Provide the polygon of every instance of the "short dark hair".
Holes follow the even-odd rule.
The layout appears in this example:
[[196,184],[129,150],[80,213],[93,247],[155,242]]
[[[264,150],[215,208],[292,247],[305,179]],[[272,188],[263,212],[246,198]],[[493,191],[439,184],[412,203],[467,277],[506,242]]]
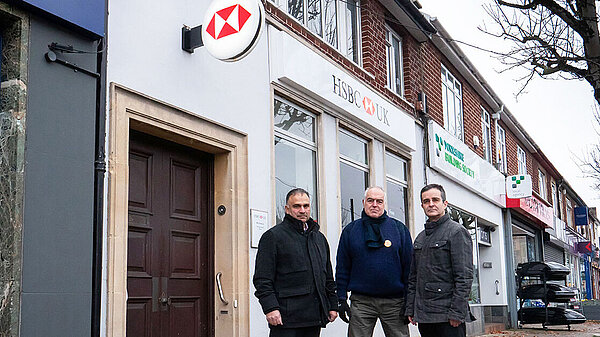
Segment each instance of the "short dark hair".
[[286,198],[286,204],[287,204],[290,198],[295,195],[300,194],[304,194],[308,196],[310,199],[310,196],[308,192],[305,189],[301,188],[294,188],[287,193]]
[[446,201],[446,193],[442,185],[436,184],[428,184],[422,188],[420,193],[421,201],[422,199],[422,194],[427,191],[432,189],[436,189],[440,191],[441,195],[442,201]]

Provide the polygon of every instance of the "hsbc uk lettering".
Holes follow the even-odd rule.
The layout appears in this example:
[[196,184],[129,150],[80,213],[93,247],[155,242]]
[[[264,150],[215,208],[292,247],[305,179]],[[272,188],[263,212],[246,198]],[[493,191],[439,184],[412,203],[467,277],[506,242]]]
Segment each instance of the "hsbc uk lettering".
[[388,126],[390,126],[387,116],[388,110],[383,107],[366,96],[363,97],[359,91],[354,89],[344,81],[332,74],[333,80],[333,93],[360,109],[364,109],[366,113],[376,118],[380,122]]

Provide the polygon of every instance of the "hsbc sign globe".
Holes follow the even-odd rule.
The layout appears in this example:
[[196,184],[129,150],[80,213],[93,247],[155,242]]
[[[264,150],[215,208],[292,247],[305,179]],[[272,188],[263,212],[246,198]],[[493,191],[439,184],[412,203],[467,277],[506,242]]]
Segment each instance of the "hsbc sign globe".
[[260,0],[215,0],[208,7],[204,20],[202,28],[202,40],[209,53],[216,58],[225,61],[235,61],[244,57],[253,49],[257,42],[264,25],[264,10]]

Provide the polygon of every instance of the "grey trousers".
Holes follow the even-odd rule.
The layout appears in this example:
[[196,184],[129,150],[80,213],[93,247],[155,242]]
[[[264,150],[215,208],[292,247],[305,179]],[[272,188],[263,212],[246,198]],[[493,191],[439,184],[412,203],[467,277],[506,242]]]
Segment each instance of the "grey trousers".
[[348,330],[349,337],[371,337],[377,320],[379,319],[383,328],[386,337],[409,337],[409,332],[408,325],[404,323],[404,311],[403,313],[404,302],[404,298],[379,298],[356,294],[350,295],[351,305],[351,317]]

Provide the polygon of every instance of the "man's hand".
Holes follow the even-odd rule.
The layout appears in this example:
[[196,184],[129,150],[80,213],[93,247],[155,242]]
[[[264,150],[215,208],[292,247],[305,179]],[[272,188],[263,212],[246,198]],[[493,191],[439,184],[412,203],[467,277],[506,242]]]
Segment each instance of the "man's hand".
[[346,300],[339,300],[339,316],[344,322],[349,323],[349,321],[351,317],[351,311]]
[[458,327],[462,322],[458,320],[449,319],[449,322],[452,327]]
[[281,320],[281,315],[279,310],[275,310],[266,314],[266,319],[269,324],[273,326],[282,325],[283,325],[282,318]]
[[408,316],[409,322],[414,325],[417,325],[417,321],[413,319],[413,316]]
[[338,316],[338,312],[336,311],[329,311],[329,316],[328,318],[329,322],[334,322],[335,320]]

